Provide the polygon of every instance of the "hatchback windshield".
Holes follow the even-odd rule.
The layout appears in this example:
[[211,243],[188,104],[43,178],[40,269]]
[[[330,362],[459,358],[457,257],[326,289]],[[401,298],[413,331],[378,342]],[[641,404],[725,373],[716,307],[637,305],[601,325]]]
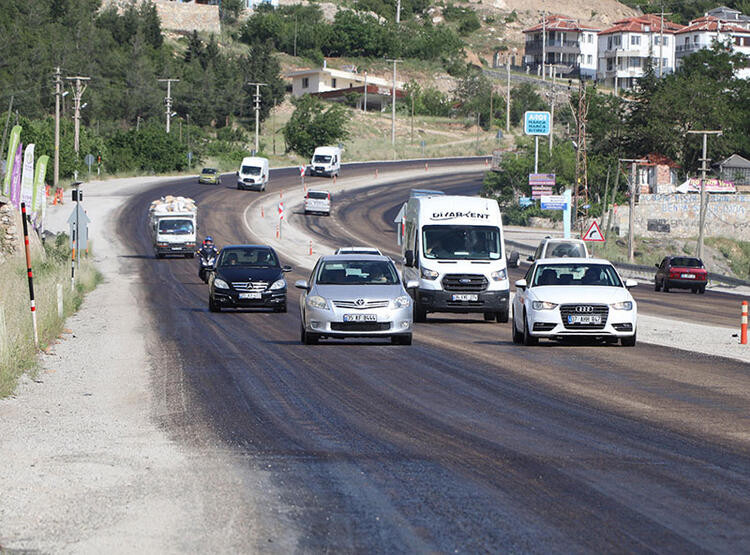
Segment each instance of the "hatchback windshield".
[[532,282],[532,286],[598,286],[621,287],[622,283],[613,266],[605,264],[591,264],[581,263],[579,264],[541,264],[537,266]]
[[314,164],[315,163],[322,163],[326,164],[331,162],[332,157],[329,155],[315,155],[313,159]]
[[696,258],[683,257],[673,258],[670,265],[677,267],[702,268],[703,266],[701,260]]
[[241,171],[242,174],[255,176],[260,175],[261,171],[261,167],[247,166],[242,166]]
[[500,233],[497,227],[481,226],[424,226],[423,231],[423,237],[424,257],[431,259],[499,259],[501,255],[500,246]]
[[217,172],[217,170],[213,168],[204,168],[202,171],[203,174],[216,174]]
[[308,198],[311,199],[325,200],[328,199],[328,193],[324,192],[321,192],[311,191],[309,192],[308,193]]
[[221,267],[235,266],[256,267],[279,267],[278,259],[273,251],[264,247],[230,247],[222,249],[219,259],[218,266]]
[[166,234],[192,234],[194,231],[194,227],[191,220],[173,219],[168,220],[161,220],[159,223],[159,233]]
[[573,243],[561,241],[549,241],[547,246],[546,257],[549,258],[563,257],[582,258],[586,258],[586,253],[584,249],[584,246],[579,243]]
[[336,260],[322,263],[317,274],[317,283],[323,285],[394,285],[400,283],[396,270],[391,262],[380,260]]

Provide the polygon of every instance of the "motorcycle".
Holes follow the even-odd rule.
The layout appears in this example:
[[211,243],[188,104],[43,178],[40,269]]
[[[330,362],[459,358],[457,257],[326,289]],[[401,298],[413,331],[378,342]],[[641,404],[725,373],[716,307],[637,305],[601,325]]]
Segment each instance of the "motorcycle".
[[215,265],[216,257],[215,255],[206,255],[200,252],[198,253],[199,261],[199,276],[201,280],[205,283],[207,283],[209,278],[210,272],[213,271]]

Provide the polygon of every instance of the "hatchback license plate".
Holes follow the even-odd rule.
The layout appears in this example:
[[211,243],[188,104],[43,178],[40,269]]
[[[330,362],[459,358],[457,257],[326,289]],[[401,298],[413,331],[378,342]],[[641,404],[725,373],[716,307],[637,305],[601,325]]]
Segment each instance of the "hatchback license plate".
[[694,274],[686,273],[682,273],[680,276],[681,278],[686,279],[695,279],[696,276]]
[[262,297],[261,293],[259,292],[249,292],[245,293],[239,293],[239,298],[242,299],[261,299]]
[[478,299],[478,295],[476,294],[453,294],[452,296],[452,300],[455,301],[477,301]]
[[346,314],[342,317],[344,322],[377,322],[377,315],[373,314]]
[[601,315],[568,315],[568,323],[571,324],[595,324],[593,325],[601,324]]

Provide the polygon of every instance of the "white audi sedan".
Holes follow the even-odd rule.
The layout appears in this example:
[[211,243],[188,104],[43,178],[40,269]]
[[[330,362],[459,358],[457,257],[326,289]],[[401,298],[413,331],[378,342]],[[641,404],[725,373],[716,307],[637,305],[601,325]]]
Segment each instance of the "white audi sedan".
[[559,339],[574,336],[613,340],[619,340],[623,346],[634,346],[636,342],[637,322],[637,306],[628,289],[638,285],[635,280],[623,281],[612,264],[608,260],[587,258],[551,258],[536,261],[529,269],[524,279],[515,282],[516,290],[513,302],[513,342],[535,346],[540,338]]

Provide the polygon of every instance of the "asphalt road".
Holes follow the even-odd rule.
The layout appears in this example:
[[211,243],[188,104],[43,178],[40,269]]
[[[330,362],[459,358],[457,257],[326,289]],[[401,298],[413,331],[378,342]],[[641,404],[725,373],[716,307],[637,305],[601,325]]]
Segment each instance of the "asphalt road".
[[[297,293],[290,290],[289,313],[239,312],[208,313],[206,287],[197,277],[197,262],[183,259],[154,260],[146,227],[147,203],[164,194],[192,195],[199,202],[201,233],[211,233],[219,244],[253,241],[242,221],[242,209],[257,194],[177,180],[132,198],[118,216],[122,238],[132,245],[132,260],[143,284],[142,306],[160,332],[151,339],[154,396],[169,409],[162,423],[175,440],[227,449],[244,459],[249,470],[268,469],[281,492],[286,519],[300,537],[299,551],[428,551],[643,552],[750,551],[750,371],[740,362],[643,344],[632,348],[548,343],[534,349],[511,344],[509,325],[485,322],[476,317],[440,316],[417,326],[413,347],[399,347],[367,341],[300,346]],[[307,224],[315,234],[350,244],[342,229],[393,252],[393,216],[410,186],[427,186],[454,191],[477,189],[478,178],[451,178],[390,186],[387,193],[338,194],[333,217],[307,217]],[[720,320],[719,295],[673,294],[653,299],[674,314],[706,321]],[[272,173],[271,190],[298,183],[296,173]],[[345,175],[372,171],[372,166],[345,169]],[[306,276],[294,271],[288,281]]]

